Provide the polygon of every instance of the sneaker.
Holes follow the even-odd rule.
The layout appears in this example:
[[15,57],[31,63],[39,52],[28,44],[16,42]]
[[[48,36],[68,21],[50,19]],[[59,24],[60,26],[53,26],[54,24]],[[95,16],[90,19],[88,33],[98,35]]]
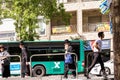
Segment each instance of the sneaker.
[[73,76],[70,78],[75,79],[76,79],[76,76]]
[[107,75],[103,75],[104,79],[108,79]]
[[66,79],[69,78],[65,76],[62,78]]
[[107,75],[106,72],[103,71],[103,76],[106,80],[107,79]]
[[90,79],[89,74],[86,73],[85,76],[87,79]]

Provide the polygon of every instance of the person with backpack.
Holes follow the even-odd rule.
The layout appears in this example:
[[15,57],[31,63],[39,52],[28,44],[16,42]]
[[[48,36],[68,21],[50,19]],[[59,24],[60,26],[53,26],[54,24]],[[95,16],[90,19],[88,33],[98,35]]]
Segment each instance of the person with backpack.
[[71,52],[72,52],[72,47],[70,41],[67,39],[66,38],[64,46],[65,50],[65,56],[64,54],[65,60],[65,64],[64,68],[65,66],[64,78],[68,78],[68,73],[70,69],[72,73],[74,78],[76,78],[76,74],[74,62]]

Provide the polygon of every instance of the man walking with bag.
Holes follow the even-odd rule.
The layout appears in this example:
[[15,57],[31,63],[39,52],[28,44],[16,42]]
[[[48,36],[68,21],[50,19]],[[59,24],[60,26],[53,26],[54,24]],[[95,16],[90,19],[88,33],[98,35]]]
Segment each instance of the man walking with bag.
[[65,45],[65,67],[64,78],[68,78],[68,72],[70,69],[72,73],[74,78],[76,78],[76,74],[74,61],[71,53],[72,51],[72,47],[70,41],[66,39],[65,42],[64,47]]

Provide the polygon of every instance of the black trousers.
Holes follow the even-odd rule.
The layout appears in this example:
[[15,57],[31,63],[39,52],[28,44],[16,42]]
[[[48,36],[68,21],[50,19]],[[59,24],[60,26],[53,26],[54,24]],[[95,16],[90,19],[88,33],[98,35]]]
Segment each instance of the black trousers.
[[24,58],[21,62],[21,77],[23,77],[24,79],[25,75],[29,75],[26,73],[28,73],[28,69],[26,64],[26,60]]
[[101,66],[101,69],[104,73],[105,71],[104,64],[101,57],[101,53],[97,52],[96,52],[92,55],[94,55],[94,58],[91,65],[88,67],[88,74],[90,72],[93,67],[94,67],[97,62],[99,62]]
[[10,65],[2,65],[2,77],[5,78],[10,77]]
[[76,77],[76,71],[75,64],[71,64],[65,63],[65,71],[64,69],[65,73],[64,71],[64,77],[67,78],[68,78],[68,72],[71,71],[73,76]]

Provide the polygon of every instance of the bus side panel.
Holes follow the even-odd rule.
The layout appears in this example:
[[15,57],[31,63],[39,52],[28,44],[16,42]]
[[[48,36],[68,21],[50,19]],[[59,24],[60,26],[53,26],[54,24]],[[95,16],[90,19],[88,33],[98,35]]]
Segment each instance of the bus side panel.
[[63,74],[64,72],[64,61],[51,61],[50,64],[50,70],[48,74]]
[[62,61],[56,61],[52,62],[54,61],[51,61],[47,62],[32,62],[32,67],[36,66],[37,65],[43,65],[44,66],[46,70],[46,74],[63,74],[64,72],[64,62]]

